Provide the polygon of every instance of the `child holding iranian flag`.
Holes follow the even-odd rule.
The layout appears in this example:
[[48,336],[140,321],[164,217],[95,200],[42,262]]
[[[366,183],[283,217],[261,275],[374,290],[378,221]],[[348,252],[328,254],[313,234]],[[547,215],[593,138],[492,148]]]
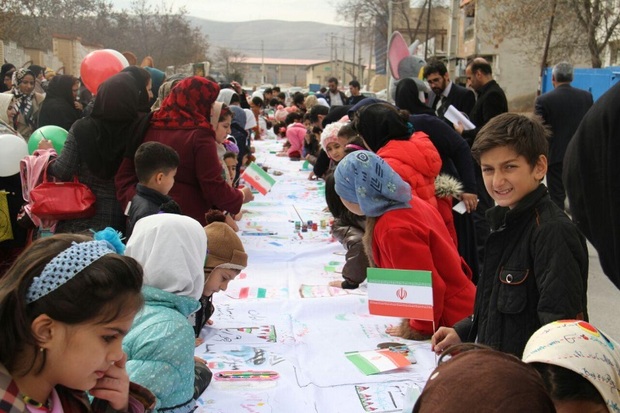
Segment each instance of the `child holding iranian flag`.
[[451,326],[472,312],[475,295],[475,287],[463,270],[462,261],[443,221],[437,210],[425,201],[412,196],[410,187],[380,156],[368,151],[357,151],[347,155],[338,165],[335,171],[335,189],[346,207],[353,213],[367,217],[364,245],[371,266],[391,269],[431,271],[432,278],[434,322],[412,319],[403,321],[400,325],[388,328],[387,333],[408,339],[421,340],[430,339],[435,330],[441,326]]

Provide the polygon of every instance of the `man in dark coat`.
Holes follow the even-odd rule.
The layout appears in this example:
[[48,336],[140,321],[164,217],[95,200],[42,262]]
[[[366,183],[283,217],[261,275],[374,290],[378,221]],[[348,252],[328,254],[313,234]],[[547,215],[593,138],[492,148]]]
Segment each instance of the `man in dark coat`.
[[475,94],[470,90],[452,82],[450,76],[444,63],[439,61],[433,61],[424,66],[424,77],[429,84],[434,94],[432,101],[432,108],[440,119],[445,119],[444,113],[450,105],[454,106],[459,111],[469,115],[474,106],[476,101]]
[[[493,78],[491,65],[485,60],[481,58],[476,58],[470,62],[466,68],[466,74],[468,82],[478,95],[475,105],[469,115],[471,122],[475,125],[474,129],[465,131],[460,123],[453,126],[466,139],[470,146],[474,143],[476,136],[480,130],[490,120],[496,116],[509,111],[505,93]],[[479,199],[478,206],[473,214],[476,231],[476,244],[478,249],[479,261],[482,268],[484,260],[484,246],[490,230],[489,225],[485,217],[486,211],[495,204],[484,186],[480,167],[476,167],[477,192]]]
[[585,116],[568,146],[564,160],[563,180],[568,198],[573,220],[597,250],[603,271],[618,288],[620,288],[620,254],[618,250],[620,243],[620,167],[620,117],[617,112],[620,105],[620,83],[618,83],[597,100]]
[[552,201],[563,210],[566,196],[562,180],[563,161],[567,146],[585,114],[593,104],[592,93],[570,86],[573,79],[573,66],[565,61],[554,66],[552,73],[552,82],[555,89],[536,98],[535,113],[543,118],[544,122],[550,127],[552,134],[549,143],[549,165],[547,175],[547,184]]

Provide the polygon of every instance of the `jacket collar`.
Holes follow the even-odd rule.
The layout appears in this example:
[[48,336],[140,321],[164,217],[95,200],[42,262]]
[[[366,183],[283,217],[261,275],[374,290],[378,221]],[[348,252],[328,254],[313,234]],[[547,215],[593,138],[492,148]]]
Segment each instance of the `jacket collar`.
[[497,82],[493,79],[487,83],[478,91],[478,95],[479,97],[485,94],[485,93],[496,85],[497,85]]
[[503,229],[509,222],[517,220],[531,212],[532,208],[539,203],[541,199],[548,196],[548,192],[547,188],[544,184],[540,184],[538,188],[528,194],[512,209],[505,207],[495,206],[487,211],[486,216],[492,231],[497,231]]
[[155,190],[138,183],[136,187],[137,193],[147,199],[157,204],[161,204],[169,201],[172,199],[170,196],[161,194],[161,193]]

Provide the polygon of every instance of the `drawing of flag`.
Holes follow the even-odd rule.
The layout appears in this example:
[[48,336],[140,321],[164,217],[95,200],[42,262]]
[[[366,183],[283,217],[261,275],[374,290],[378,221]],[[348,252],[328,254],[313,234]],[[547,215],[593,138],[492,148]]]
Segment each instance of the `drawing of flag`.
[[259,166],[252,162],[245,170],[241,177],[243,179],[263,195],[267,194],[275,183],[275,179],[272,177]]
[[368,268],[367,272],[369,312],[372,314],[434,321],[433,309],[432,276],[430,271],[399,270],[391,269]]
[[[406,357],[401,354],[387,350],[371,350],[369,351],[358,351],[345,353],[345,356],[361,371],[366,375],[369,375],[392,370],[411,365],[411,363]],[[369,406],[373,404],[372,402],[368,402]]]

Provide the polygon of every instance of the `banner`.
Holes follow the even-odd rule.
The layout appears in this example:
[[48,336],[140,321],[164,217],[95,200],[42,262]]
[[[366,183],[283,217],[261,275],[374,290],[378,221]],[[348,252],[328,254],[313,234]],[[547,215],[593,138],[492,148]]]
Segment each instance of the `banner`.
[[252,162],[245,170],[240,177],[257,190],[263,195],[267,194],[275,183],[275,179],[272,177],[259,166]]
[[432,276],[431,271],[400,270],[375,268],[368,268],[367,271],[369,311],[371,314],[434,321],[433,309]]

